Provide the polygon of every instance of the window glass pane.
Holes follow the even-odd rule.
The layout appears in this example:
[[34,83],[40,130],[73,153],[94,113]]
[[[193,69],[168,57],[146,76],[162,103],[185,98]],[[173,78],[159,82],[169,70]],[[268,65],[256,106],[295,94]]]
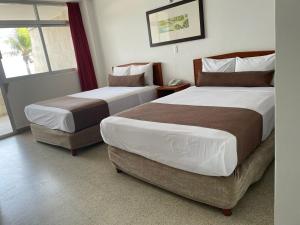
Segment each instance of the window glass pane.
[[48,70],[46,61],[39,33],[37,28],[29,27],[30,28],[25,27],[21,28],[0,28],[0,50],[2,54],[2,62],[4,69],[5,74],[7,78],[38,73],[47,72]]
[[76,61],[75,57],[73,44],[72,40],[69,26],[66,26],[62,27],[44,27],[42,28],[45,41],[50,62],[52,70],[59,70],[72,68],[76,68]]
[[27,4],[18,4],[4,3],[0,3],[0,20],[34,20],[36,19],[34,11],[33,5]]
[[38,11],[40,19],[41,20],[68,20],[68,13],[67,6],[62,5],[58,6],[42,5],[38,5]]

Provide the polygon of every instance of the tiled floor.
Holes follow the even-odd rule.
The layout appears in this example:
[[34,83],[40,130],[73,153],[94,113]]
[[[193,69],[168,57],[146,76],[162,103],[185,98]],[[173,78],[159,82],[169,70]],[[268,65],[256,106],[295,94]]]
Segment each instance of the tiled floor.
[[245,196],[234,209],[232,217],[224,217],[219,210],[206,205],[191,201],[155,187],[124,174],[118,174],[112,166],[108,158],[105,144],[96,145],[80,152],[78,157],[72,157],[66,150],[39,143],[35,143],[29,131],[23,134],[5,139],[0,141],[0,225],[7,225],[130,225],[244,225],[273,225],[273,197],[274,191],[273,164],[268,170],[262,180],[251,187]]
[[5,116],[0,116],[0,136],[5,135],[12,132],[12,129],[9,118],[6,114]]

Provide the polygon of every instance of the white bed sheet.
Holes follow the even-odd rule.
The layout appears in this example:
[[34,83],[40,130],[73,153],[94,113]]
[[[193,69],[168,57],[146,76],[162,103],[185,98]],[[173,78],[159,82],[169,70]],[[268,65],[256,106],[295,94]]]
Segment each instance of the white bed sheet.
[[[104,119],[101,123],[101,131],[104,141],[109,144],[116,147],[145,157],[152,160],[183,170],[195,173],[211,176],[229,176],[233,172],[237,165],[237,160],[236,137],[228,132],[209,128],[144,121],[125,118],[114,116]],[[249,88],[237,87],[191,87],[180,92],[152,101],[157,103],[208,106],[234,107],[250,109],[255,111],[261,114],[263,118],[263,135],[262,140],[265,140],[270,134],[274,128],[274,87]]]
[[[144,103],[154,100],[157,96],[156,90],[157,86],[153,85],[154,86],[136,87],[105,87],[89,91],[74,94],[69,96],[75,97],[95,99],[100,99],[105,100],[108,104],[110,115],[112,115],[119,112]],[[37,104],[32,104],[25,107],[25,113],[27,118],[30,122],[44,126],[51,129],[55,129],[71,133],[75,132],[75,126],[73,116],[70,111],[53,107],[41,106]]]

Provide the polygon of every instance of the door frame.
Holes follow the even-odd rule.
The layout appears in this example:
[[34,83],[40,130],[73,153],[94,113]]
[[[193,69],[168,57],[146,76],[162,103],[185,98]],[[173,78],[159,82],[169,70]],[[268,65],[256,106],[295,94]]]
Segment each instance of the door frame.
[[12,128],[12,132],[8,133],[9,134],[2,135],[1,134],[0,139],[16,134],[16,127],[12,112],[7,96],[9,83],[8,83],[6,78],[5,73],[2,62],[2,58],[1,49],[0,51],[0,88],[6,109],[10,122]]

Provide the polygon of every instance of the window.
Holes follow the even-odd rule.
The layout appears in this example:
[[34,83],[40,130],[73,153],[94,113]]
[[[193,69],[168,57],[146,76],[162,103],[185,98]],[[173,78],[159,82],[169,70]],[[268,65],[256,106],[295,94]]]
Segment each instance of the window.
[[42,28],[48,53],[51,66],[52,70],[59,70],[76,67],[76,63],[74,51],[69,27],[64,26],[66,27],[44,27]]
[[43,20],[68,20],[68,13],[67,8],[66,6],[62,6],[44,5],[38,5],[38,10],[40,19]]
[[0,3],[0,19],[1,21],[16,20],[35,20],[36,18],[34,11],[34,9],[32,5],[22,4],[12,4]]
[[41,40],[40,35],[37,29],[32,27],[21,27],[19,28],[4,28],[0,29],[0,47],[2,54],[2,62],[5,74],[7,78],[38,73],[48,72],[47,64]]
[[24,4],[4,3],[0,3],[0,49],[2,57],[2,62],[6,78],[63,70],[76,68],[76,61],[68,20],[68,12],[65,4],[47,3]]

